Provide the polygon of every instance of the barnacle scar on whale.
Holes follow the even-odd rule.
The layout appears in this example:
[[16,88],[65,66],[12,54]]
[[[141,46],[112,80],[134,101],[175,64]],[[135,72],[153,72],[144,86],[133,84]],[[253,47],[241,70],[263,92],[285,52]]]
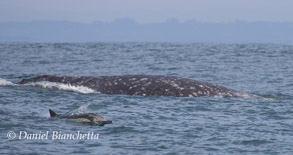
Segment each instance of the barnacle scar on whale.
[[263,99],[268,99],[262,97],[238,91],[221,86],[206,82],[185,78],[176,77],[168,76],[146,75],[133,75],[111,76],[63,76],[45,75],[41,75],[36,77],[22,80],[17,84],[22,84],[45,81],[67,84],[74,86],[81,86],[89,88],[101,93],[106,94],[122,94],[126,95],[149,96],[164,96],[187,97],[199,97],[203,96],[216,97],[236,97],[240,98]]

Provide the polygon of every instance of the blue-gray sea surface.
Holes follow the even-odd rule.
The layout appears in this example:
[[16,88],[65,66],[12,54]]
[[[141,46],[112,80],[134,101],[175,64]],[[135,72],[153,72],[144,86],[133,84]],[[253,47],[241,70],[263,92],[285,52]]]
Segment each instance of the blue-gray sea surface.
[[[188,44],[166,43],[0,43],[0,154],[69,154],[73,153],[84,154],[199,154],[293,154],[293,46],[287,45],[263,44]],[[33,77],[44,74],[55,75],[86,76],[118,75],[137,74],[176,76],[209,82],[237,90],[273,99],[268,100],[210,97],[188,98],[153,96],[108,95],[96,93],[87,93],[73,89],[66,89],[62,86],[44,87],[30,85],[24,86],[16,85],[21,79]],[[51,119],[48,112],[49,108],[61,114],[82,111],[93,113],[98,113],[115,123],[102,126],[98,126],[64,120]],[[65,134],[90,133],[99,134],[98,139],[52,139],[53,132]],[[29,134],[47,133],[49,137],[41,139],[33,138],[29,139]],[[26,138],[24,132],[28,133]]]

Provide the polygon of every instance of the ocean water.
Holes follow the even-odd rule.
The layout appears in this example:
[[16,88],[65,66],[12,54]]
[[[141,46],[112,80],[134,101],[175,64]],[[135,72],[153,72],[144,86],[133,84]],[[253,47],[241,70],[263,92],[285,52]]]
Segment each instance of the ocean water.
[[[72,153],[83,154],[208,154],[293,154],[293,46],[287,45],[265,44],[188,44],[166,43],[0,43],[0,154],[68,154]],[[96,93],[84,88],[52,83],[46,83],[26,85],[16,85],[20,80],[44,74],[55,75],[88,76],[139,74],[176,76],[209,82],[237,90],[273,99],[274,100],[261,100],[251,99],[210,97],[188,98],[153,96],[152,97],[119,95],[108,95]],[[115,123],[100,126],[63,120],[50,119],[48,109],[51,109],[58,113],[63,114],[84,112],[91,113],[98,113]],[[89,137],[77,138],[79,133],[99,135],[96,139]],[[33,137],[32,134],[44,134],[49,136],[43,138]],[[62,138],[62,135],[71,135],[76,138]],[[54,139],[53,134],[61,136]]]

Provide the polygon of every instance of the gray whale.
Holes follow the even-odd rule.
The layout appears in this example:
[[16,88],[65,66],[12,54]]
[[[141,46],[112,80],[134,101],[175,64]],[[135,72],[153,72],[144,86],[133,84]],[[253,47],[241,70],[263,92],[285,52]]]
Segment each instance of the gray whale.
[[98,92],[105,94],[122,94],[126,95],[149,96],[164,96],[187,97],[199,97],[203,96],[214,97],[235,97],[242,98],[261,99],[265,99],[265,98],[258,96],[241,92],[221,86],[206,82],[184,78],[166,76],[146,75],[134,75],[112,76],[62,76],[46,75],[43,75],[28,79],[24,79],[17,84],[23,84],[35,82],[45,81],[62,83],[67,84],[74,86],[84,86],[92,89]]

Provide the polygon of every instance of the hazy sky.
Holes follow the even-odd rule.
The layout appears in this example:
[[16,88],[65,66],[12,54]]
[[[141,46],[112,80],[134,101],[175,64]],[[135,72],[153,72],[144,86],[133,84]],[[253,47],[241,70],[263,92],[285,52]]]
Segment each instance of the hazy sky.
[[175,18],[182,22],[192,20],[203,22],[232,22],[236,20],[249,21],[270,21],[293,22],[293,0],[0,0],[0,22],[7,21],[28,21],[51,20],[74,21],[88,23],[95,21],[104,21],[109,22],[119,18],[131,18],[141,23],[145,23],[164,22],[166,19]]

